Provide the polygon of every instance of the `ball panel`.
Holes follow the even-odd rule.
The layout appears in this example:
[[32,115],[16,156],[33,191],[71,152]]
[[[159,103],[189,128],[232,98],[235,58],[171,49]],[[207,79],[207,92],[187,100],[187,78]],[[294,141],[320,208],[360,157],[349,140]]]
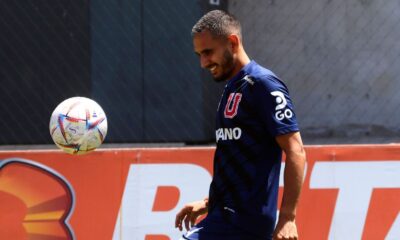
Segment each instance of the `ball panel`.
[[50,121],[49,127],[51,136],[56,145],[61,149],[70,154],[84,154],[93,151],[101,145],[107,133],[107,118],[101,106],[94,101],[90,99],[82,97],[74,97],[65,100],[58,105],[53,112]]

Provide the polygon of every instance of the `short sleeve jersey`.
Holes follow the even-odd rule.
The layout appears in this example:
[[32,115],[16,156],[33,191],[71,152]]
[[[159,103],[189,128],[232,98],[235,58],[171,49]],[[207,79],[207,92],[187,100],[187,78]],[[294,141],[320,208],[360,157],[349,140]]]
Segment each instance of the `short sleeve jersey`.
[[216,133],[217,146],[214,158],[214,173],[209,195],[209,215],[216,211],[224,214],[232,223],[263,237],[271,237],[275,224],[276,218],[280,168],[282,155],[282,151],[275,139],[279,135],[299,131],[292,103],[287,87],[269,70],[259,65],[254,61],[252,61],[243,67],[239,73],[227,82],[217,110]]

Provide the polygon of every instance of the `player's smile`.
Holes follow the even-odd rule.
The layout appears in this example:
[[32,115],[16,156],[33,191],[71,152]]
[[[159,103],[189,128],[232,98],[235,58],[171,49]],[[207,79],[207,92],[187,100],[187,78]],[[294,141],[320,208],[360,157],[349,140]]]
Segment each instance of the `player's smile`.
[[217,73],[217,64],[214,64],[209,67],[208,68],[213,76],[215,76]]

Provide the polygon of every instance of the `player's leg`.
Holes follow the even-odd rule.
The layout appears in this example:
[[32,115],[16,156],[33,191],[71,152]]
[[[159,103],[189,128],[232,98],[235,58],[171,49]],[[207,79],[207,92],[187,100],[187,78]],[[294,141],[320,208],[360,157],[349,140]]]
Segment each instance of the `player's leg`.
[[180,238],[179,240],[267,240],[269,239],[260,238],[256,236],[247,233],[245,232],[232,230],[235,232],[212,232],[202,231],[203,229],[202,228],[194,227]]
[[219,217],[211,217],[207,216],[204,220],[199,223],[191,228],[188,232],[183,235],[179,240],[266,240],[268,239],[260,238],[250,233],[232,225],[225,220]]
[[199,232],[203,229],[202,227],[194,226],[191,229],[183,235],[179,240],[197,240],[201,239],[199,237]]

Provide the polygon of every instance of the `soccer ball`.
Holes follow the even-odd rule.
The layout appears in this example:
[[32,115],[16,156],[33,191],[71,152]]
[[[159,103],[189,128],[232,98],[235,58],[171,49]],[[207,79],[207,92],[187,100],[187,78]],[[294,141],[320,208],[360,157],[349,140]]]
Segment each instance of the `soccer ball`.
[[94,150],[100,146],[104,140],[108,128],[106,115],[100,105],[88,98],[82,97],[73,97],[63,101],[56,107],[51,116],[49,127],[51,136],[56,145],[61,149],[70,154],[84,154]]

